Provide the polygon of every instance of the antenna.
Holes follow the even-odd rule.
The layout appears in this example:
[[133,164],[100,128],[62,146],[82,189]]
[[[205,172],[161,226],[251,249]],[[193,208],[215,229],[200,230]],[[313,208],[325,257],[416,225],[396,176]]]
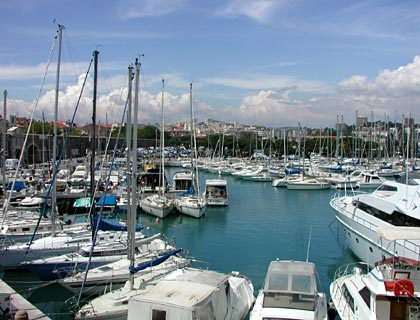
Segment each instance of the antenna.
[[311,241],[312,229],[312,224],[310,228],[310,233],[309,237],[308,246],[307,253],[306,262],[308,262],[309,258],[309,254]]

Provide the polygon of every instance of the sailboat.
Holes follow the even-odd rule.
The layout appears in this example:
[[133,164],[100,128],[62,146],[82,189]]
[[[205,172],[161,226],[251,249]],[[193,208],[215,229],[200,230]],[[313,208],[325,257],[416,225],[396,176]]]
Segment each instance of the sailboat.
[[[153,239],[153,242],[160,241],[157,246],[152,246],[152,253],[147,249],[150,244],[135,241],[132,236],[128,243],[129,248],[127,258],[111,265],[106,265],[102,271],[97,269],[92,276],[85,275],[86,284],[89,286],[96,278],[95,273],[104,276],[109,276],[101,282],[103,283],[110,279],[110,273],[117,272],[118,276],[112,278],[112,288],[115,289],[124,284],[124,287],[107,293],[92,300],[77,311],[75,318],[80,319],[98,318],[126,319],[128,310],[128,299],[142,291],[147,287],[154,284],[157,279],[174,270],[190,265],[191,260],[177,255],[183,250],[170,247],[161,239]],[[131,227],[135,218],[135,205],[132,204],[128,212],[129,234],[134,233]],[[131,179],[132,191],[136,190],[137,180],[133,169]],[[136,80],[140,71],[138,60],[136,60]],[[135,128],[137,124],[137,105],[134,114],[134,124]],[[133,152],[133,168],[137,163],[136,154]],[[134,134],[134,145],[133,149],[136,150],[137,140],[136,134]],[[173,250],[160,255],[162,251],[170,248]],[[143,252],[140,246],[140,243],[147,246]],[[84,286],[82,286],[79,297],[84,293]],[[95,288],[86,290],[85,294],[94,290],[97,292]],[[137,97],[138,81],[136,81],[136,98]],[[66,283],[75,283],[72,279]]]
[[172,212],[174,208],[174,204],[173,200],[165,196],[164,167],[164,79],[162,79],[162,117],[160,137],[161,164],[160,169],[162,173],[160,176],[160,186],[157,194],[150,195],[144,198],[140,201],[140,206],[143,211],[147,213],[155,216],[159,218],[163,218]]
[[206,213],[207,203],[200,193],[199,187],[198,176],[198,170],[196,164],[197,159],[196,154],[196,143],[194,121],[193,113],[192,94],[192,82],[190,85],[190,101],[191,123],[191,164],[193,181],[192,182],[191,190],[190,190],[179,195],[175,200],[175,206],[180,213],[197,218],[201,217]]

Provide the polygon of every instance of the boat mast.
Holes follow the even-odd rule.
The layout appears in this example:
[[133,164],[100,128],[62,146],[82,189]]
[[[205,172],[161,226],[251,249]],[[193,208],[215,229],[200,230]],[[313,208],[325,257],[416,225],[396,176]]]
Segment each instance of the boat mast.
[[[58,169],[57,166],[57,146],[58,148],[57,139],[58,139],[57,134],[58,107],[59,91],[60,68],[61,60],[62,35],[62,33],[64,26],[58,23],[58,55],[57,60],[56,79],[55,96],[54,119],[53,142],[53,150],[52,169],[53,167],[52,177],[56,177]],[[56,200],[57,198],[56,183],[55,179],[50,179],[52,184],[52,189],[51,214],[53,221],[57,214]],[[55,234],[55,223],[52,223],[52,234]]]
[[2,146],[3,150],[2,157],[2,169],[3,199],[3,204],[7,197],[6,186],[6,178],[5,161],[7,156],[6,135],[6,128],[7,124],[6,117],[7,95],[7,90],[4,90],[4,98],[3,111],[2,132]]
[[94,204],[95,190],[95,164],[96,142],[96,111],[97,89],[97,78],[98,56],[99,53],[96,49],[93,53],[94,59],[94,75],[93,79],[94,83],[93,90],[93,101],[92,124],[91,147],[91,159],[90,174],[91,176],[90,185],[91,203]]
[[161,175],[159,176],[161,181],[159,182],[161,182],[159,190],[159,194],[162,195],[164,194],[164,187],[165,183],[164,174],[164,79],[162,79],[162,104],[161,108],[162,110],[161,129],[160,137],[161,143],[160,142],[161,148]]
[[[130,270],[134,268],[135,250],[135,228],[136,224],[137,204],[137,150],[138,128],[138,102],[139,82],[140,68],[141,64],[139,63],[138,58],[136,58],[135,65],[135,88],[134,99],[133,122],[133,145],[132,152],[131,187],[131,204],[129,201],[127,207],[131,207],[128,213],[128,227],[129,233],[128,244],[128,248],[130,264]],[[130,273],[130,289],[133,289],[134,282],[134,278]]]

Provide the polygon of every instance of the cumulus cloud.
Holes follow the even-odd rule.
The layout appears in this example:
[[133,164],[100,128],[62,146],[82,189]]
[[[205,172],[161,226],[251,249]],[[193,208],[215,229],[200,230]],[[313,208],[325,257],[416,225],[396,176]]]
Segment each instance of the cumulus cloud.
[[[326,84],[298,79],[259,75],[255,79],[243,78],[218,78],[206,79],[198,83],[198,94],[193,93],[195,114],[198,119],[212,118],[224,121],[273,126],[296,126],[299,121],[302,125],[318,127],[334,126],[337,115],[343,116],[346,123],[354,123],[356,110],[360,116],[370,117],[372,113],[376,120],[383,120],[387,115],[393,120],[401,121],[403,115],[410,115],[416,119],[420,118],[420,101],[420,57],[415,57],[412,62],[393,70],[382,70],[371,81],[366,75],[355,75],[339,82],[335,91]],[[165,79],[164,107],[166,124],[190,120],[189,83],[180,75],[166,74]],[[97,101],[97,122],[120,123],[127,97],[127,90],[122,84],[123,76],[116,77],[109,80],[115,84],[119,83],[123,89],[115,89],[107,91],[102,86]],[[154,89],[142,87],[139,96],[139,123],[150,124],[161,123],[162,95],[160,88],[161,76],[151,76],[147,81]],[[60,92],[58,119],[63,120],[71,119],[83,84],[84,75],[80,74],[74,84],[65,85]],[[77,124],[91,123],[92,111],[92,94],[93,86],[92,79],[89,78],[75,118]],[[204,101],[201,94],[215,84],[219,88],[235,88],[235,95],[242,95],[238,103],[231,102],[235,99],[221,99],[220,106],[216,106],[208,101]],[[49,90],[42,94],[35,117],[40,118],[43,111],[47,120],[53,120],[55,91]],[[8,103],[8,113],[29,118],[36,102],[11,99]],[[206,99],[216,98],[209,95]],[[227,106],[226,101],[231,101]]]
[[413,61],[405,66],[402,66],[395,70],[391,70],[385,69],[380,72],[377,77],[370,82],[367,77],[362,75],[355,75],[341,81],[338,85],[338,90],[348,93],[353,93],[358,94],[362,93],[379,94],[385,96],[403,96],[409,93],[417,95],[420,93],[419,89],[420,87],[420,56],[416,56]]

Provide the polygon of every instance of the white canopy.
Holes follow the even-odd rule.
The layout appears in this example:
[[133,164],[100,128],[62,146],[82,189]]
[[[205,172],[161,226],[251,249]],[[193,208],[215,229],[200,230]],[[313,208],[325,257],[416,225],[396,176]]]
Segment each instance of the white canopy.
[[378,235],[388,241],[405,240],[420,240],[420,228],[418,227],[405,227],[387,226],[377,227],[377,231]]

